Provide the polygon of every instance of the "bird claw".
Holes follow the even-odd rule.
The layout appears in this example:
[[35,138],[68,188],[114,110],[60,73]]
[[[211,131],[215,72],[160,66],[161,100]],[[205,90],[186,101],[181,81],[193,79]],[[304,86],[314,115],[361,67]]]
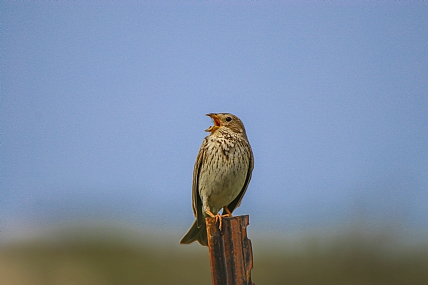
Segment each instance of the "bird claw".
[[222,221],[223,217],[232,217],[232,213],[226,208],[225,207],[226,214],[221,214],[217,213],[215,216],[211,211],[207,210],[206,212],[210,217],[215,218],[216,223],[220,224],[219,225],[219,230],[222,231],[222,226],[223,222]]

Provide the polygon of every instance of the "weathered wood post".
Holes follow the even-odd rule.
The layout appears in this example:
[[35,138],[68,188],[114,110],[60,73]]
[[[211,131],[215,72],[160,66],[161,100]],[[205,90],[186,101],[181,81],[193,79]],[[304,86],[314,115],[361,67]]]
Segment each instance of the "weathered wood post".
[[251,241],[247,237],[247,232],[246,228],[249,223],[249,215],[243,215],[245,216],[227,217],[222,218],[222,229],[220,230],[215,218],[208,217],[206,220],[208,239],[208,244],[210,259],[212,278],[212,285],[253,285],[251,278],[251,270],[253,267],[253,261]]

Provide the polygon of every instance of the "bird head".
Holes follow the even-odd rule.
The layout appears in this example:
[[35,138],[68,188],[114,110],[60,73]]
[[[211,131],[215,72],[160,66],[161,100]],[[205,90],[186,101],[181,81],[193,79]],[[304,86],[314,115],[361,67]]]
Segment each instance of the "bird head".
[[236,116],[232,114],[228,113],[210,113],[206,115],[210,117],[213,119],[214,125],[205,130],[208,132],[214,133],[217,129],[222,128],[222,127],[227,128],[236,133],[241,133],[245,135],[245,129],[243,124],[241,120]]

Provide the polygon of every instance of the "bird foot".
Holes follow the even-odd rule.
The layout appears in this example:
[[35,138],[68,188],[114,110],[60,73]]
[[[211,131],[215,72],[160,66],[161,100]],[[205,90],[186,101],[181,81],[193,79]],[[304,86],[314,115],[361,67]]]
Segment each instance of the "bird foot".
[[209,209],[208,211],[207,209],[206,214],[213,218],[215,218],[216,223],[219,223],[219,228],[221,232],[222,229],[222,216],[219,214],[215,214],[217,215],[213,214]]
[[219,225],[219,229],[221,232],[222,228],[222,221],[223,217],[232,217],[232,213],[226,208],[225,207],[227,213],[222,215],[218,213],[215,215],[209,210],[206,211],[206,215],[207,213],[210,217],[215,218],[216,223],[220,224]]
[[225,213],[226,211],[226,214],[223,214],[223,216],[232,217],[232,212],[227,208],[229,207],[224,207],[223,209]]

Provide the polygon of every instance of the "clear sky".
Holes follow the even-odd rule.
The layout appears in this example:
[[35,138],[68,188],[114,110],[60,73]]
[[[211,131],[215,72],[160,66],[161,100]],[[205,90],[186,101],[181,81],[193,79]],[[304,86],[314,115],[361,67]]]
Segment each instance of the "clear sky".
[[169,227],[177,231],[177,241],[192,223],[191,186],[193,165],[200,145],[211,120],[204,114],[214,112],[230,112],[240,117],[244,123],[255,155],[253,178],[242,204],[234,214],[250,214],[252,231],[276,230],[285,233],[326,226],[345,225],[355,219],[381,226],[391,222],[405,229],[428,229],[428,5],[425,1],[381,2],[234,2],[68,1],[1,1],[1,233],[4,239],[12,239],[34,228],[77,221],[99,220],[130,224],[152,229]]

